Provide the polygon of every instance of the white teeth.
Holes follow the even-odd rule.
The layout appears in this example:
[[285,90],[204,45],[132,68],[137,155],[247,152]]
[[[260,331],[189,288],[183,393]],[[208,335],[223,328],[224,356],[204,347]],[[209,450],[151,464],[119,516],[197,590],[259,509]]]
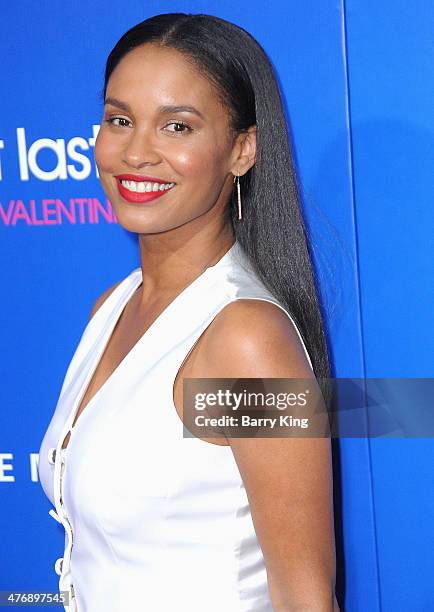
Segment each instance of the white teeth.
[[142,182],[126,180],[121,180],[121,184],[130,191],[135,192],[141,193],[148,192],[164,191],[169,189],[173,187],[176,183],[165,183],[167,184],[148,182]]

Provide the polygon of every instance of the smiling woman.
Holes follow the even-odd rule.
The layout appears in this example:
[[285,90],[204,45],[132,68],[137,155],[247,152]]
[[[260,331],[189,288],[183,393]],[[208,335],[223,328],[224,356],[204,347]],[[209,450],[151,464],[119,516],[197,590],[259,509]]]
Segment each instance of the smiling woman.
[[[300,439],[228,435],[226,419],[216,435],[186,436],[183,424],[190,407],[184,404],[184,379],[304,379],[318,390],[317,378],[330,376],[327,347],[297,190],[297,184],[280,94],[271,64],[262,48],[245,30],[214,16],[176,14],[157,15],[133,27],[119,40],[107,59],[104,90],[104,116],[94,149],[101,182],[121,225],[138,235],[141,265],[99,298],[66,374],[60,397],[40,449],[39,478],[55,508],[50,513],[65,527],[65,554],[56,563],[60,589],[70,593],[70,610],[81,612],[137,610],[206,612],[337,611],[330,441],[327,435]],[[273,422],[271,413],[260,420],[265,427]]]
[[[103,121],[95,146],[95,157],[100,173],[101,182],[112,204],[119,222],[128,229],[141,235],[151,232],[167,232],[190,222],[194,223],[170,236],[170,241],[181,236],[196,243],[199,232],[214,243],[216,234],[223,232],[227,246],[233,239],[228,222],[227,205],[233,185],[231,172],[237,164],[238,174],[245,174],[253,164],[255,152],[254,129],[250,130],[235,142],[235,135],[231,129],[228,112],[216,93],[216,87],[205,78],[185,55],[173,48],[149,42],[135,47],[118,62],[107,83]],[[140,75],[152,75],[152,88],[146,78],[136,78]],[[161,183],[173,186],[162,192],[158,191]],[[129,206],[128,204],[144,204],[152,202],[152,206]],[[163,241],[170,235],[164,234]]]

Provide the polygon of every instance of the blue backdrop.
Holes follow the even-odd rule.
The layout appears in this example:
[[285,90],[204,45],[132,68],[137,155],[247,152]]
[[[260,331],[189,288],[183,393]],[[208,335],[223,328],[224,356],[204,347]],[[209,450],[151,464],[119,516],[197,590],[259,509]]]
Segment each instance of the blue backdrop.
[[[0,433],[0,590],[56,590],[59,583],[52,564],[63,553],[63,529],[47,514],[50,507],[36,478],[37,451],[58,398],[65,373],[97,295],[139,265],[137,241],[116,223],[98,180],[92,151],[101,116],[104,60],[116,41],[130,26],[154,14],[174,11],[215,14],[243,26],[261,42],[276,67],[286,101],[302,188],[305,215],[311,231],[336,377],[433,377],[433,226],[434,110],[433,106],[434,4],[429,0],[382,0],[307,0],[290,2],[162,0],[111,2],[77,0],[73,3],[16,1],[1,6],[2,83],[0,137],[0,216],[3,304],[1,321],[2,367]],[[335,442],[336,527],[338,560],[338,591],[342,608],[351,612],[434,610],[434,527],[434,440],[346,439]]]

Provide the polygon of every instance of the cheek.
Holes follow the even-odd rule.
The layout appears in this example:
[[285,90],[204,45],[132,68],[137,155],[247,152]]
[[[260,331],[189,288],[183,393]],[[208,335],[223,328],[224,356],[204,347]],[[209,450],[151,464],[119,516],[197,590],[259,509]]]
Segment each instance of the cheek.
[[119,147],[117,143],[105,133],[103,129],[100,129],[94,147],[94,155],[96,163],[99,169],[103,170],[109,170],[113,161],[115,160],[117,155],[119,155]]
[[213,182],[213,174],[218,173],[221,166],[220,157],[216,154],[216,150],[208,146],[201,147],[197,146],[187,150],[184,148],[173,153],[171,157],[171,165],[179,175],[187,179],[192,178],[202,183],[206,183]]

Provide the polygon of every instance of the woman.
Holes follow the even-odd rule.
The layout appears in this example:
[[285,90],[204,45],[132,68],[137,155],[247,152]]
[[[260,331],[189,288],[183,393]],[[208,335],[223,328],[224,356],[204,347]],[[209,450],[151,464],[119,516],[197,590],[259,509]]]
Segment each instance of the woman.
[[183,380],[187,378],[309,378],[329,376],[327,352],[298,198],[282,105],[271,65],[260,45],[244,30],[219,18],[205,15],[167,14],[152,17],[129,30],[113,49],[106,64],[103,120],[94,149],[102,184],[122,227],[139,235],[141,266],[99,298],[66,375],[56,410],[40,449],[40,481],[56,509],[50,512],[65,527],[65,554],[56,563],[61,588],[69,592],[72,610],[83,612],[137,610],[257,612],[276,610],[338,610],[334,592],[335,570],[330,442],[328,438],[183,437]]

